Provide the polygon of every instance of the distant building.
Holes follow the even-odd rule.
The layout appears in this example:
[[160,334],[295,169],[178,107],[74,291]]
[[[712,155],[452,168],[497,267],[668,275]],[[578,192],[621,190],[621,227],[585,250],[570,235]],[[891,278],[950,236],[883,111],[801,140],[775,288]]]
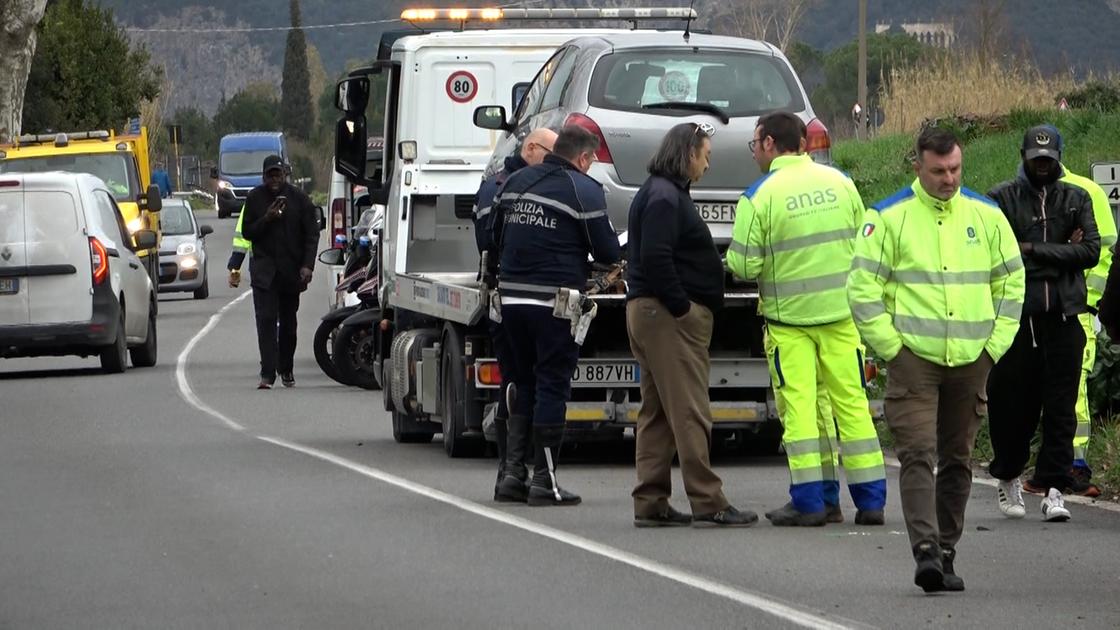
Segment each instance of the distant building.
[[957,38],[956,29],[952,23],[946,22],[907,22],[896,24],[892,22],[877,22],[874,31],[878,34],[901,31],[927,45],[943,48],[950,48],[956,45]]

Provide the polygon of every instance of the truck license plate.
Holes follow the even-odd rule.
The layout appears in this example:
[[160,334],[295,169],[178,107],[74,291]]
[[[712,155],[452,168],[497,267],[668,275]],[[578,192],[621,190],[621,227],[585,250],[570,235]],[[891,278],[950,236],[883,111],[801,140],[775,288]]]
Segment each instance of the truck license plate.
[[635,362],[618,362],[616,363],[582,363],[578,365],[572,378],[572,386],[590,386],[609,385],[632,386],[640,382],[640,366]]
[[702,219],[708,223],[729,224],[734,223],[735,217],[736,204],[728,203],[702,202],[696,202],[697,209]]
[[2,278],[0,281],[0,295],[6,295],[17,294],[19,291],[19,278]]

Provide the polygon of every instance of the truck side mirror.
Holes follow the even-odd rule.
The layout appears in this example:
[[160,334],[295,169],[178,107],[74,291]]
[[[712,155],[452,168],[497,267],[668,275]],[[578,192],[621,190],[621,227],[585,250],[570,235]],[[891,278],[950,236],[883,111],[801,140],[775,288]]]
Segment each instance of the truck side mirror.
[[361,182],[365,180],[367,133],[365,115],[348,113],[338,121],[336,128],[335,157],[335,170],[355,182]]
[[509,131],[512,130],[512,125],[508,124],[506,120],[506,109],[502,106],[491,106],[479,106],[474,110],[473,121],[475,126],[485,129]]
[[336,98],[336,108],[350,115],[363,115],[368,104],[370,93],[370,82],[368,77],[352,77],[339,82],[337,87]]
[[158,186],[152,183],[148,188],[146,193],[147,201],[146,209],[151,212],[159,212],[162,208],[162,199],[160,190]]

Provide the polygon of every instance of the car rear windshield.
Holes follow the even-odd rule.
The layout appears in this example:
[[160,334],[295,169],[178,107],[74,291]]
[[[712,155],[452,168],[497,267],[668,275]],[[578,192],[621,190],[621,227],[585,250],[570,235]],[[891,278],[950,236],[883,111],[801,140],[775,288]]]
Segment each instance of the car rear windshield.
[[716,106],[731,117],[754,116],[775,110],[800,111],[805,108],[798,84],[789,67],[782,59],[767,54],[721,49],[679,48],[651,50],[628,50],[609,54],[600,59],[592,77],[589,98],[591,106],[612,110],[637,111],[662,115],[693,115],[695,111],[658,108],[648,109],[648,106],[675,102]]
[[163,234],[170,235],[180,235],[191,234],[195,232],[191,217],[192,212],[190,208],[182,203],[169,203],[165,202],[161,211],[160,218],[160,222]]
[[106,153],[104,154],[68,154],[48,156],[9,159],[0,161],[0,173],[15,172],[43,172],[60,171],[74,173],[86,173],[99,177],[108,187],[117,201],[135,201],[139,195],[139,181],[127,155],[122,153]]

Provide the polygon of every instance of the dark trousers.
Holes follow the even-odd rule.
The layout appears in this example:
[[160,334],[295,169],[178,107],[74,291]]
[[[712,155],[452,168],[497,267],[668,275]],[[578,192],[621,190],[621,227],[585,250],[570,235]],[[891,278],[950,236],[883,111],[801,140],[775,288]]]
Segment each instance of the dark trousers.
[[1063,490],[1070,485],[1069,471],[1073,461],[1072,443],[1077,423],[1075,408],[1077,399],[1082,358],[1086,337],[1077,317],[1063,317],[1054,313],[1024,318],[1011,348],[992,371],[988,384],[990,407],[989,423],[994,456],[989,468],[990,475],[1007,481],[1019,476],[1028,462],[1031,442],[1041,419],[1042,441],[1036,464],[1034,479],[1038,484]]
[[566,404],[570,395],[572,377],[577,366],[579,348],[572,337],[570,320],[555,317],[550,307],[531,305],[502,305],[502,319],[515,363],[514,381],[517,388],[515,407],[511,413],[532,417],[534,425],[563,425],[566,417]]
[[292,371],[297,340],[297,313],[301,294],[297,292],[283,292],[256,287],[252,287],[260,360],[260,378],[273,382],[277,372],[288,373]]
[[900,462],[900,492],[904,518],[912,548],[925,542],[952,548],[957,544],[963,532],[965,510],[972,485],[971,455],[976,433],[986,410],[985,384],[993,361],[985,351],[973,364],[955,367],[942,366],[923,359],[904,347],[900,353],[888,363],[888,383],[885,398],[885,416],[896,445],[896,452]]
[[509,341],[509,337],[501,323],[489,320],[489,332],[495,357],[498,362],[502,377],[502,387],[500,392],[496,414],[496,418],[508,418],[510,411],[507,406],[507,399],[506,392],[508,387],[513,381],[516,370],[516,360]]

